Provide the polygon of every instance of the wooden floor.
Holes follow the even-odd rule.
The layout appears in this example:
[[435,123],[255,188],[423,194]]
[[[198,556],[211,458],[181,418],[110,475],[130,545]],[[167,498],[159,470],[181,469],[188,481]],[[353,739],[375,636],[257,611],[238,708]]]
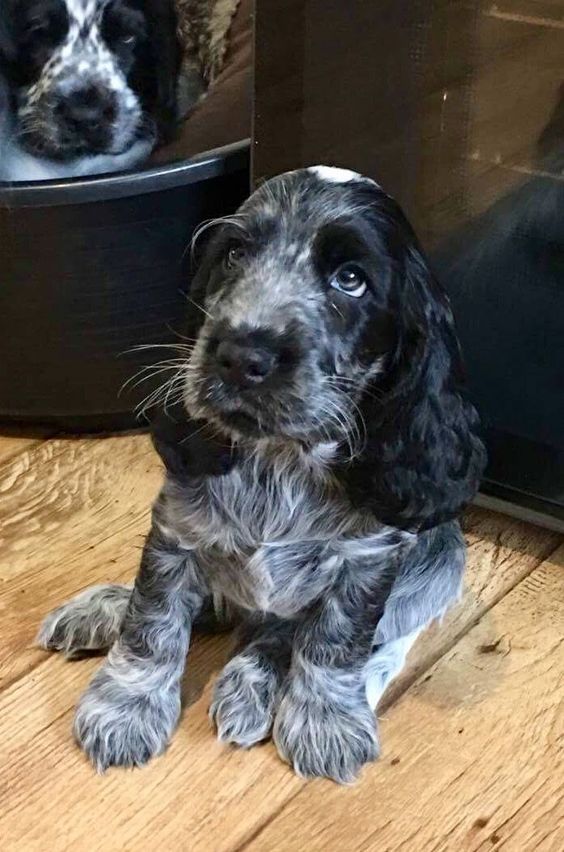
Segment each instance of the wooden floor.
[[168,753],[144,769],[96,775],[74,745],[70,734],[73,706],[99,660],[70,663],[34,648],[34,635],[42,616],[52,607],[91,583],[132,578],[161,472],[145,436],[46,441],[0,438],[0,675],[0,845],[3,850],[207,850],[340,850],[423,852],[447,850],[564,850],[564,599],[563,542],[558,535],[482,511],[470,511],[465,520],[469,549],[468,587],[463,600],[440,629],[432,629],[414,648],[407,669],[381,708],[382,758],[366,770],[356,786],[346,789],[325,781],[303,783],[279,760],[271,743],[246,752],[217,745],[207,719],[211,685],[227,653],[225,638],[198,638],[191,654],[186,683],[187,707]]

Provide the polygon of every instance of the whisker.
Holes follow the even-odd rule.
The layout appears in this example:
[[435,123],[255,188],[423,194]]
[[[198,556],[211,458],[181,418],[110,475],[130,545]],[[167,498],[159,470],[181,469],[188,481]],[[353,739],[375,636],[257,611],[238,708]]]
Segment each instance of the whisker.
[[215,218],[202,222],[195,230],[189,243],[183,253],[183,259],[190,248],[191,260],[193,261],[197,242],[204,233],[211,228],[221,225],[229,224],[246,232],[244,224],[244,215],[235,213],[229,216]]
[[185,291],[179,290],[179,291],[185,298],[189,302],[206,315],[210,319],[214,320],[214,318],[208,311],[189,296]]

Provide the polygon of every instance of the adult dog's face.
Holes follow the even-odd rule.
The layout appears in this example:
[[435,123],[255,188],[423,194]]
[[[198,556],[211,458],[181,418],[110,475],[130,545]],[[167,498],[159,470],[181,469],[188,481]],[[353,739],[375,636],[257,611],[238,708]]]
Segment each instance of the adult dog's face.
[[152,133],[154,129],[144,126],[143,108],[132,78],[137,55],[148,35],[143,0],[7,0],[8,5],[3,12],[7,59],[4,64],[13,91],[17,133],[20,144],[35,154],[60,159],[67,159],[86,154],[118,154],[127,150],[137,139]]
[[353,173],[321,167],[285,174],[266,183],[251,196],[236,216],[220,224],[204,256],[190,296],[199,305],[192,310],[201,323],[186,375],[185,402],[191,415],[214,421],[237,435],[287,437],[306,442],[343,439],[354,442],[358,436],[357,402],[370,381],[386,370],[386,361],[396,344],[394,283],[401,271],[403,245],[395,215],[395,205],[376,184]]

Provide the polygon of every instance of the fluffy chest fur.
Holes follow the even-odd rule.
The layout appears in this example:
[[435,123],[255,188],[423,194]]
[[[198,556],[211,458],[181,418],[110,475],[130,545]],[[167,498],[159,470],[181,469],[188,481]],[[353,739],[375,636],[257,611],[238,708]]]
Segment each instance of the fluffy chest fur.
[[374,518],[356,513],[336,484],[328,466],[334,447],[326,445],[311,453],[265,446],[235,466],[228,475],[195,480],[188,484],[168,479],[155,508],[156,522],[162,533],[186,549],[195,550],[204,580],[211,591],[249,609],[271,612],[288,618],[315,600],[331,585],[348,556],[373,558],[397,545],[406,535],[381,525]]

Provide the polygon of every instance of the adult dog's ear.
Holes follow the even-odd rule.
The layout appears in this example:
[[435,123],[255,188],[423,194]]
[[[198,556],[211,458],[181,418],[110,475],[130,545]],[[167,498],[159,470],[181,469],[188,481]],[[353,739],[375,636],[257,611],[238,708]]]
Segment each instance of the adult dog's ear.
[[374,379],[361,403],[367,434],[365,451],[342,472],[345,486],[355,505],[369,509],[384,522],[403,529],[419,530],[431,527],[456,517],[476,494],[487,458],[479,434],[479,416],[463,395],[461,355],[448,299],[431,272],[409,224],[395,203],[387,201],[387,215],[394,255],[395,277],[391,300],[397,328],[397,344],[389,355],[384,374]]
[[145,0],[145,14],[147,18],[149,37],[146,56],[142,57],[140,64],[140,72],[148,109],[156,123],[159,143],[165,143],[173,139],[178,123],[177,85],[182,55],[181,48],[177,33],[177,18],[174,0]]

